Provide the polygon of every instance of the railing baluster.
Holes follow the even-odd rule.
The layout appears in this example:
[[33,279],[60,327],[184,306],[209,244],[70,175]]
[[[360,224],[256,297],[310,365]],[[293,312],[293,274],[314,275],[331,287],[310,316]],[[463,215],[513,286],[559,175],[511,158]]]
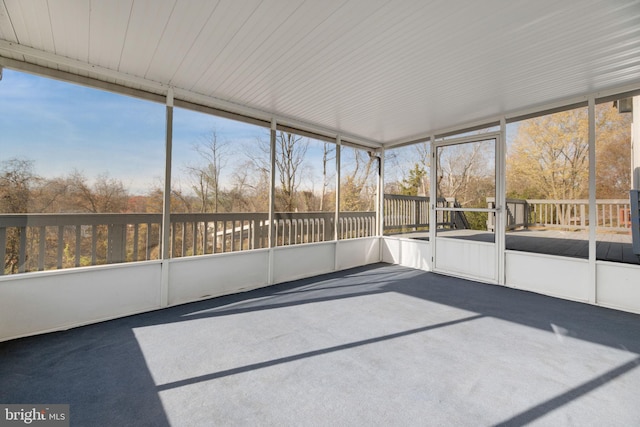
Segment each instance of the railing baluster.
[[225,220],[226,221],[222,221],[222,227],[223,225],[222,234],[222,253],[226,252],[227,244],[227,221]]
[[548,215],[547,213],[549,205],[546,205],[545,203],[544,208],[545,206],[544,213],[544,222],[542,223],[547,224],[548,222]]
[[612,225],[613,225],[613,207],[612,205],[608,205],[609,209],[609,224]]
[[218,221],[213,221],[213,228],[214,230],[212,234],[212,244],[213,248],[212,249],[212,253],[217,253],[218,232]]
[[59,226],[58,229],[57,253],[57,267],[58,269],[62,269],[63,264],[63,260],[64,240],[64,226]]
[[25,273],[26,253],[26,227],[18,227],[19,239],[19,250],[18,269],[18,273]]
[[132,261],[138,261],[139,259],[139,254],[138,256],[139,248],[139,225],[141,224],[136,223],[134,225],[133,223],[134,229],[133,246],[133,250]]
[[46,226],[39,226],[39,239],[38,244],[39,242],[38,255],[38,271],[43,271],[45,264],[45,254],[46,232]]
[[81,225],[75,225],[75,267],[79,267],[80,265],[81,251]]
[[249,222],[251,230],[251,233],[248,241],[248,245],[253,245],[248,247],[251,249],[257,249],[260,247],[259,240],[259,232],[260,228],[259,223],[256,219],[253,220]]
[[202,238],[203,250],[203,255],[206,255],[208,252],[208,243],[209,245],[208,236],[208,225],[209,225],[208,221],[204,221],[203,226]]
[[297,242],[298,223],[299,221],[295,219],[291,220],[290,232],[290,236],[292,236],[292,241],[290,237],[289,245],[294,244],[298,243]]
[[197,247],[198,247],[197,243],[198,239],[197,226],[198,225],[197,221],[193,221],[192,226],[192,234],[193,238],[192,245],[192,255],[197,255]]
[[97,251],[97,225],[92,225],[92,240],[91,261],[91,265],[96,265],[97,259],[96,253]]
[[309,229],[309,222],[308,220],[303,218],[299,220],[300,224],[300,238],[298,242],[299,243],[312,243],[312,241],[309,236],[310,236]]
[[150,242],[149,238],[150,232],[150,224],[146,222],[145,227],[144,244],[145,248],[144,255],[144,260],[149,260],[150,254]]
[[110,223],[108,226],[107,224],[107,235],[106,254],[105,259],[106,257],[106,263],[109,264],[111,263],[113,258],[112,254],[113,250],[112,240],[113,236],[113,227]]
[[283,233],[284,231],[287,235],[287,239],[285,244],[283,238],[283,245],[290,245],[291,243],[291,231],[292,227],[291,220],[284,220],[283,229]]
[[235,229],[236,231],[236,221],[234,220],[232,221],[231,222],[231,235],[230,248],[231,252],[234,252],[236,248]]
[[186,248],[186,222],[182,222],[181,236],[182,238],[181,251],[181,255],[179,256],[183,257],[185,256]]

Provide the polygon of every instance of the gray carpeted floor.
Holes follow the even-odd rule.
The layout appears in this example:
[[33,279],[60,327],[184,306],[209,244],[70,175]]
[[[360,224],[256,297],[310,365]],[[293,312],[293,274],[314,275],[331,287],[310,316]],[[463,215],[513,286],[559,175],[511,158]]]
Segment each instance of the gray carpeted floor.
[[172,425],[177,426],[245,425],[431,425],[435,426],[532,425],[625,426],[640,425],[640,316],[400,267],[381,264],[360,268],[61,332],[0,343],[0,403],[70,403],[72,426]]

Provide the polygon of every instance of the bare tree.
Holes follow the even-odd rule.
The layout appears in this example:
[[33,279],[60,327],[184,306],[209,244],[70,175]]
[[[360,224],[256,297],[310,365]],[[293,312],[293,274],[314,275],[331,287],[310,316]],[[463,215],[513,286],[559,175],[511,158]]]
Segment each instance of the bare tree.
[[486,202],[486,197],[495,195],[495,163],[491,155],[492,151],[485,142],[476,142],[440,147],[437,152],[437,185],[438,197],[448,197],[455,198],[462,206],[471,207],[482,207]]
[[33,169],[33,161],[24,159],[15,158],[0,162],[0,212],[9,213],[28,213],[32,189],[40,179],[36,175]]
[[[35,184],[38,178],[35,174],[33,168],[33,161],[15,158],[0,163],[0,212],[5,213],[28,213],[31,196],[31,189]],[[2,267],[5,272],[12,273],[17,273],[19,266],[19,242],[24,231],[20,228],[10,228],[6,231],[5,240],[5,256],[3,260]]]
[[200,212],[218,212],[220,209],[220,202],[222,189],[220,177],[222,169],[226,166],[226,154],[228,143],[220,139],[215,129],[193,145],[193,149],[197,152],[203,162],[199,164],[187,166],[188,173],[192,180],[192,188],[197,195],[200,202]]
[[420,165],[419,169],[423,171],[423,173],[420,177],[418,185],[418,195],[424,196],[428,196],[430,190],[429,179],[431,168],[431,146],[429,142],[425,141],[417,144],[415,146],[416,153],[418,157]]
[[129,195],[127,190],[121,181],[117,179],[109,177],[106,173],[98,175],[93,184],[90,184],[84,174],[78,171],[73,171],[68,178],[69,185],[68,190],[72,199],[69,206],[72,210],[81,211],[92,213],[110,213],[125,212],[127,208],[127,203]]
[[229,198],[234,212],[264,212],[268,211],[269,199],[270,177],[268,171],[262,168],[256,166],[255,161],[249,160],[237,165],[232,176],[232,187],[229,193]]
[[328,162],[335,159],[335,154],[336,146],[327,142],[324,142],[323,147],[322,170],[323,181],[321,193],[319,210],[323,211],[325,207],[324,204],[327,188],[329,185],[329,179],[331,178],[328,174],[327,168]]
[[276,137],[276,166],[278,174],[280,186],[279,191],[277,194],[278,198],[277,209],[282,211],[291,212],[297,208],[296,199],[296,193],[300,183],[300,170],[304,160],[309,143],[309,140],[291,133],[279,131]]
[[[286,212],[296,211],[297,206],[297,192],[300,182],[303,164],[309,144],[309,140],[300,136],[279,130],[276,135],[276,145],[275,162],[278,185],[276,189],[276,210]],[[268,177],[270,169],[270,144],[268,140],[258,139],[258,144],[247,149],[247,155],[251,161],[254,168],[260,172],[262,176]]]

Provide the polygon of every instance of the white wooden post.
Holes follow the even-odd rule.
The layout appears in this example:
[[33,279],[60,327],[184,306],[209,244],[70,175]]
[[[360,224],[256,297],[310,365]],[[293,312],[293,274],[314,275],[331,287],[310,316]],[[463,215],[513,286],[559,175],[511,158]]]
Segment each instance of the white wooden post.
[[163,195],[162,234],[162,245],[161,250],[162,268],[161,279],[160,302],[163,307],[168,305],[169,283],[169,260],[171,256],[170,219],[171,172],[172,156],[173,111],[174,103],[174,96],[173,89],[169,88],[166,98],[166,123],[165,146],[165,178]]
[[275,198],[276,162],[276,134],[277,124],[275,119],[272,119],[270,133],[270,181],[269,202],[268,225],[269,223],[268,234],[269,256],[267,278],[268,284],[273,284],[274,276],[274,258],[273,249],[277,243],[276,241],[277,237],[275,234],[275,217],[274,213],[275,209]]
[[596,247],[597,208],[596,201],[596,156],[595,113],[595,100],[592,95],[588,100],[588,113],[589,171],[589,210],[588,214],[589,220],[589,251],[588,253],[590,286],[589,303],[597,303]]

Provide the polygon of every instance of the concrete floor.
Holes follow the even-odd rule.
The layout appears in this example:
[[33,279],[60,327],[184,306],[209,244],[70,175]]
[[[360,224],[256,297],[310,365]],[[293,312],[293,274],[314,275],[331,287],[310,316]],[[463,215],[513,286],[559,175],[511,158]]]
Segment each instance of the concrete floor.
[[369,266],[56,333],[0,343],[0,403],[70,403],[72,426],[148,425],[153,426],[273,425],[351,425],[488,426],[492,425],[591,426],[640,426],[640,316],[386,264]]

